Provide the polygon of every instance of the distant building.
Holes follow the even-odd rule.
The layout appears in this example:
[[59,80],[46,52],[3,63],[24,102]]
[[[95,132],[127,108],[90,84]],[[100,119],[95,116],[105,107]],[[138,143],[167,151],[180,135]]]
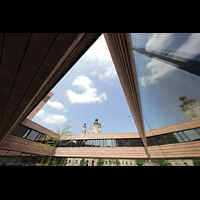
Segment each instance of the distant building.
[[179,98],[182,102],[183,100],[183,105],[180,105],[180,108],[181,106],[183,112],[192,120],[200,119],[200,101],[192,99],[189,99],[185,96],[180,96]]
[[95,119],[95,121],[92,126],[91,126],[89,131],[87,133],[86,130],[86,122],[82,128],[81,133],[81,135],[85,135],[98,134],[102,134],[102,127],[100,123],[98,123],[98,119]]

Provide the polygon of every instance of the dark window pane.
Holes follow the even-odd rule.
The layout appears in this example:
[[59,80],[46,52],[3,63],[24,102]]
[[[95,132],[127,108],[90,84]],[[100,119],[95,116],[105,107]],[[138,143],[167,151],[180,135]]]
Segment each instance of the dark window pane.
[[174,133],[171,133],[167,134],[163,135],[163,136],[167,142],[169,144],[174,143],[178,143],[179,142],[173,134]]
[[19,125],[15,128],[15,130],[10,134],[13,135],[21,137],[27,132],[28,132],[29,129],[26,127]]
[[128,143],[128,144],[130,147],[143,146],[143,144],[140,138],[134,138],[130,139],[127,139]]
[[123,139],[116,139],[117,143],[117,147],[124,147],[124,144]]
[[156,136],[151,136],[153,137],[149,137],[145,138],[147,139],[147,145],[149,146],[158,145],[158,143],[155,137]]

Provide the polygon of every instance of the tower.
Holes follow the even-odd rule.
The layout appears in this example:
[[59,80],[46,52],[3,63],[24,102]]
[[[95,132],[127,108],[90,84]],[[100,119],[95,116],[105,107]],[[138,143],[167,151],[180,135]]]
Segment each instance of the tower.
[[85,135],[86,133],[86,123],[84,123],[84,124],[81,131],[81,135]]
[[88,135],[95,134],[102,134],[102,127],[100,123],[98,123],[98,119],[95,119],[95,121],[92,126],[91,126],[89,131],[87,133]]
[[180,96],[179,98],[182,102],[183,100],[183,105],[180,105],[180,108],[181,106],[183,112],[192,120],[195,120],[200,118],[200,101],[192,99],[189,99],[185,96]]

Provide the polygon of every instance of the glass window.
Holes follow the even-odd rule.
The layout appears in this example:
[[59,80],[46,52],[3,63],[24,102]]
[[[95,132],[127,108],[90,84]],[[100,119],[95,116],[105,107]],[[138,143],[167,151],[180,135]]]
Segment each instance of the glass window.
[[103,140],[100,140],[100,147],[101,147],[105,146],[103,144]]
[[85,147],[87,147],[87,140],[83,140],[82,146]]
[[196,128],[196,130],[200,135],[200,128]]
[[128,143],[130,147],[143,146],[142,140],[139,138],[130,138],[129,140],[128,138]]
[[177,134],[179,133],[174,132],[176,133],[173,133],[176,138],[177,138],[179,142],[184,142],[182,138]]
[[37,137],[36,136],[35,141],[39,141],[40,137],[44,134],[39,133]]
[[31,131],[26,138],[26,139],[35,140],[35,139],[39,133],[40,132],[34,131],[36,130],[31,130]]
[[164,137],[168,144],[174,143],[178,143],[179,142],[177,138],[175,137],[173,133],[170,133],[162,135]]
[[117,146],[116,141],[116,139],[112,139],[113,148],[114,147],[116,147]]
[[25,134],[29,132],[29,128],[26,127],[21,125],[19,125],[14,129],[16,130],[12,131],[11,135],[15,135],[16,136],[21,137]]
[[182,131],[186,134],[186,135],[191,141],[195,141],[200,140],[200,135],[193,129],[189,130]]
[[98,146],[97,141],[98,140],[94,140],[94,146],[97,147]]
[[111,139],[107,139],[107,147],[112,147]]
[[153,136],[145,138],[147,139],[147,145],[149,146],[158,145],[158,143],[156,139],[155,140],[155,136]]
[[180,131],[178,132],[181,137],[182,137],[185,142],[186,142],[190,141],[182,131]]
[[116,139],[117,145],[117,147],[124,147],[124,144],[123,139]]
[[130,146],[129,141],[128,139],[124,139],[124,145],[125,147],[129,147]]
[[133,33],[131,34],[132,40],[132,45],[136,47],[138,47],[149,50],[152,50],[173,55],[180,56],[185,58],[192,59],[199,61],[200,61],[200,47],[199,49],[200,43],[200,33]]
[[108,140],[104,139],[104,147],[108,146],[107,145],[107,141]]
[[157,59],[149,57],[143,54],[133,51],[133,56],[134,56],[137,75],[138,80],[139,92],[140,93],[142,110],[144,118],[148,124],[150,129],[154,129],[179,123],[185,122],[191,120],[189,113],[182,110],[189,104],[185,102],[191,102],[200,101],[200,89],[199,85],[200,81],[200,77],[186,71],[178,68],[173,65]]

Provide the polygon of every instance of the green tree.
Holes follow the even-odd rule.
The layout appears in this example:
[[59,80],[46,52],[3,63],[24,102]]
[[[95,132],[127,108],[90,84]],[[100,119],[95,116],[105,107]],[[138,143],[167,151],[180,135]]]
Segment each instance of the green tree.
[[80,166],[85,166],[86,164],[85,158],[83,158],[80,162]]
[[194,166],[200,166],[200,160],[194,159],[192,161]]
[[169,165],[167,161],[165,160],[153,160],[151,161],[159,166],[168,166]]
[[115,165],[119,166],[121,164],[119,160],[117,158],[115,161]]
[[[72,140],[70,136],[74,135],[74,132],[69,130],[74,126],[72,126],[68,124],[67,125],[63,124],[62,123],[62,127],[56,127],[56,130],[54,131],[51,130],[46,137],[41,139],[39,144],[38,142],[37,145],[42,145],[44,149],[46,149],[54,147],[54,148],[50,157],[47,163],[48,166],[50,163],[50,161],[57,145],[64,140],[68,139],[70,143]],[[54,133],[58,134],[56,135],[56,137]],[[63,136],[67,136],[68,137],[63,137]]]
[[97,166],[103,166],[104,162],[104,159],[98,159],[97,162]]
[[144,163],[147,161],[145,160],[135,160],[135,164],[138,166],[144,166]]

